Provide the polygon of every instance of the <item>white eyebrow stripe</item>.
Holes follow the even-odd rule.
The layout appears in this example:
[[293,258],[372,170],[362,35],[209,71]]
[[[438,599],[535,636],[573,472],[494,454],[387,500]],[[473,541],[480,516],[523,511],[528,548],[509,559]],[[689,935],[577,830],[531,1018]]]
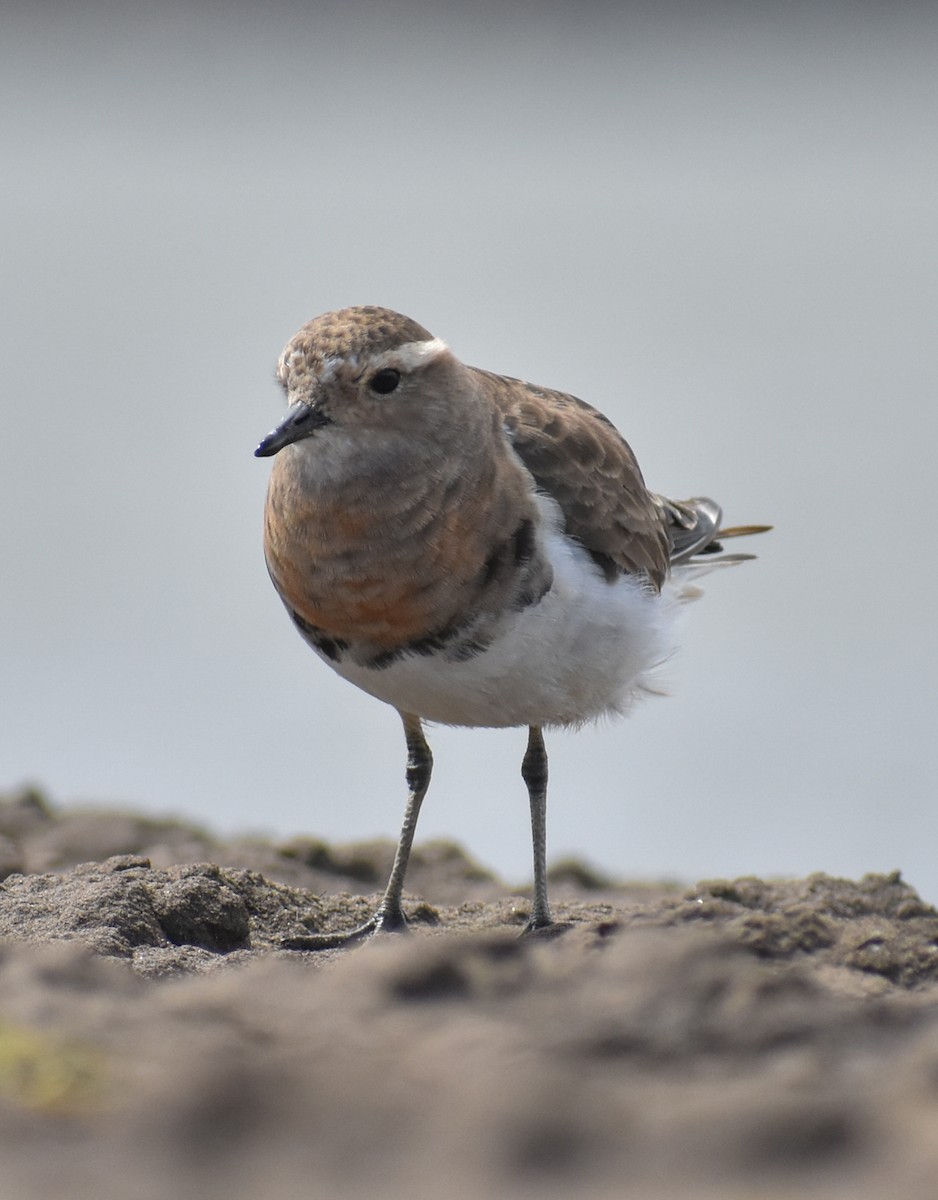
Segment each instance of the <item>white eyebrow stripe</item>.
[[396,365],[405,370],[411,370],[431,361],[449,349],[442,339],[436,337],[428,340],[407,343],[376,356],[371,363],[371,367],[379,369],[386,365]]
[[[282,353],[278,363],[278,377],[285,386],[298,386],[316,375],[318,383],[327,383],[337,377],[343,369],[353,370],[359,366],[360,361],[358,355],[352,355],[347,358],[337,355],[328,355],[319,361],[317,370],[311,371],[310,362],[304,349],[298,348],[289,343]],[[375,371],[391,365],[407,372],[432,361],[450,349],[442,339],[434,338],[411,342],[366,358],[363,370]],[[362,374],[357,374],[353,378],[360,379]],[[314,369],[318,364],[313,360]]]

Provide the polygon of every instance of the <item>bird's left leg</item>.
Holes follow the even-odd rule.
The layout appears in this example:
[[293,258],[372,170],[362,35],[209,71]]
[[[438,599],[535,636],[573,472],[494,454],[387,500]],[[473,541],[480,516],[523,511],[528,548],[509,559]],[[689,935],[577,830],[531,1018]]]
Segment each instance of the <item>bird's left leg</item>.
[[528,790],[530,806],[534,863],[534,898],[531,914],[524,930],[526,934],[553,927],[554,923],[548,901],[546,869],[546,799],[548,776],[548,760],[540,726],[530,726],[527,748],[522,764],[522,775]]

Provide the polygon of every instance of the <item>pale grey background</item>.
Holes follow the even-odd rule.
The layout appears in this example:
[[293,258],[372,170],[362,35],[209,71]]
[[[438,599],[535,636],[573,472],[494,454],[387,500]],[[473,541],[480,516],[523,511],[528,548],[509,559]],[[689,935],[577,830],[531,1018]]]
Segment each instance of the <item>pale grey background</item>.
[[[350,303],[380,303],[414,315],[469,362],[575,392],[607,411],[634,445],[651,486],[678,496],[706,492],[722,500],[729,521],[774,521],[758,562],[714,578],[688,617],[671,700],[650,702],[629,721],[551,738],[550,854],[580,853],[621,875],[666,876],[901,869],[938,901],[934,503],[938,177],[938,19],[934,5],[383,5],[4,5],[0,35],[3,434],[0,443],[3,696],[0,785],[36,780],[62,802],[116,802],[205,821],[218,830],[306,831],[342,839],[397,832],[402,802],[402,750],[396,714],[329,674],[295,635],[266,578],[259,542],[267,465],[251,452],[281,411],[272,366],[285,340],[313,314]],[[437,730],[437,771],[419,835],[450,835],[515,881],[530,874],[526,803],[518,771],[524,734]]]

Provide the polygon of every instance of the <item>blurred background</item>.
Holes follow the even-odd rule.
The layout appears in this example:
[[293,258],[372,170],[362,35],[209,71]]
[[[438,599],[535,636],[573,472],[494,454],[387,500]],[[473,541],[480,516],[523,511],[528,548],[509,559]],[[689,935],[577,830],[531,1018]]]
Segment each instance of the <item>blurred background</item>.
[[[397,834],[403,803],[403,746],[396,714],[332,675],[299,640],[266,577],[260,520],[269,466],[251,453],[282,411],[272,368],[285,341],[311,316],[352,303],[384,304],[417,318],[467,362],[573,392],[607,412],[633,445],[651,487],[672,495],[713,494],[731,522],[774,522],[755,563],[714,576],[687,617],[670,699],[649,701],[627,721],[551,736],[550,857],[576,853],[619,876],[690,879],[725,874],[858,873],[896,868],[938,902],[937,558],[931,547],[938,376],[938,8],[924,4],[478,3],[54,4],[8,1],[0,18],[0,243],[0,385],[2,389],[0,603],[4,703],[0,733],[0,788],[35,781],[62,804],[117,804],[203,822],[218,832],[310,833],[340,840]],[[519,773],[523,731],[432,731],[437,770],[417,837],[451,836],[514,883],[531,876],[527,805]]]

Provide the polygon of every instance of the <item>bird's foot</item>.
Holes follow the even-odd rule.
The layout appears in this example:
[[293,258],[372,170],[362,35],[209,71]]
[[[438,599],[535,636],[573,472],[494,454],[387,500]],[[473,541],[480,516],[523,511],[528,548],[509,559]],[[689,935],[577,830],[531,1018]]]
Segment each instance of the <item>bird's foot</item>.
[[382,905],[364,924],[350,931],[329,933],[303,934],[281,939],[280,948],[289,950],[310,951],[350,947],[360,943],[377,935],[407,933],[409,929],[402,908],[386,908]]
[[547,940],[561,935],[573,927],[572,923],[567,921],[555,921],[550,911],[544,912],[534,911],[522,929],[521,936],[527,939]]

